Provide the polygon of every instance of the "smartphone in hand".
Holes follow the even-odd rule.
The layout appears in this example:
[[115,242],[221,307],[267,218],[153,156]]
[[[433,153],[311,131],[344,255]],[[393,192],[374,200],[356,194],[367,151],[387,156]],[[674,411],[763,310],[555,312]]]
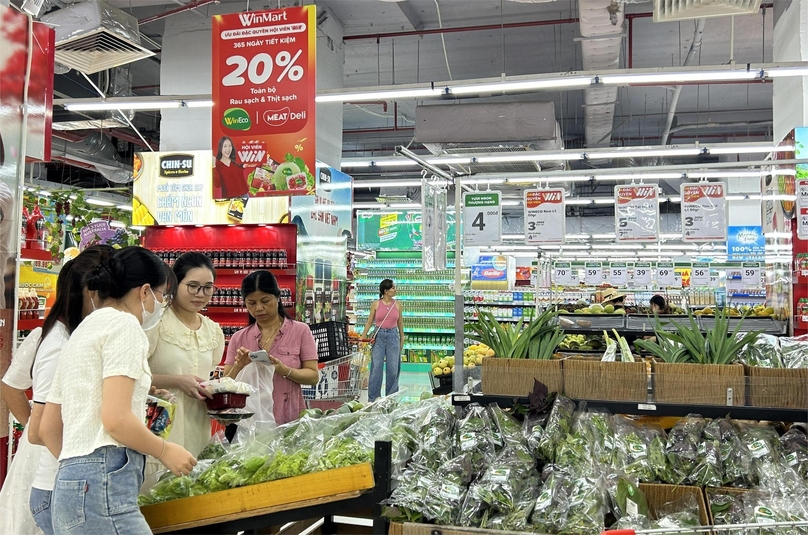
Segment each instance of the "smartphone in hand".
[[256,351],[250,352],[249,357],[252,362],[256,362],[271,363],[271,362],[267,353],[265,350]]

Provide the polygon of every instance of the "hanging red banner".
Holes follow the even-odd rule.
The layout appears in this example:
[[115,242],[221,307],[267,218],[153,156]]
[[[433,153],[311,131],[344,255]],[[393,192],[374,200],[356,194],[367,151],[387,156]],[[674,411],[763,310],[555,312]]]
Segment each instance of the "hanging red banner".
[[316,13],[314,5],[302,7],[214,16],[213,21],[212,76],[213,80],[212,149],[215,157],[213,172],[213,199],[221,199],[314,194],[314,186],[316,126],[315,115],[316,75]]

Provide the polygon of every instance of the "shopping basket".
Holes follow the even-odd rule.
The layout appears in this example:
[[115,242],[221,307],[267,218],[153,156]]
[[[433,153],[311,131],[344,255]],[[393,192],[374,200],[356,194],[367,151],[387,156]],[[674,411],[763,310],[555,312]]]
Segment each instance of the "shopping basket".
[[367,367],[367,359],[363,353],[357,352],[347,356],[318,364],[320,379],[317,385],[302,385],[303,399],[310,400],[349,401],[358,399],[361,389],[363,372]]

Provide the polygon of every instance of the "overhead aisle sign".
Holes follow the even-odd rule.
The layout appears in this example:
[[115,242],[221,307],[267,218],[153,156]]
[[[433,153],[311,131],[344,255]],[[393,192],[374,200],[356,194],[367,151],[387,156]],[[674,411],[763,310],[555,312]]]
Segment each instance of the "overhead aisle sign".
[[681,208],[681,221],[684,242],[702,242],[723,241],[727,239],[725,184],[721,183],[699,183],[695,184],[681,184],[682,201]]
[[615,187],[615,212],[616,238],[618,242],[654,242],[658,240],[659,226],[659,207],[657,185],[623,185]]
[[524,191],[524,202],[525,240],[527,244],[544,244],[563,243],[565,234],[565,208],[564,199],[565,191],[560,188],[555,189],[531,190]]
[[463,197],[463,224],[464,246],[470,246],[501,245],[501,191],[487,191],[485,192],[464,192]]

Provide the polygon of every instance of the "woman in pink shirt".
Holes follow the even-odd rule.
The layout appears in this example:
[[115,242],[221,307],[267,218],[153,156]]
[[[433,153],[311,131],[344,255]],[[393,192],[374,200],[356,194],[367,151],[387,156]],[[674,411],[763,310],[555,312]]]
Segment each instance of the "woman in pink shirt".
[[403,312],[400,303],[395,301],[396,289],[391,279],[385,279],[379,284],[380,299],[372,304],[368,319],[362,337],[366,337],[371,325],[375,324],[376,329],[372,352],[371,366],[368,393],[368,398],[371,402],[381,396],[381,388],[383,373],[386,368],[386,396],[398,392],[398,386],[401,356],[403,350],[404,338]]
[[280,425],[298,418],[301,411],[306,408],[300,384],[316,385],[319,380],[316,343],[308,326],[289,318],[282,304],[280,289],[274,276],[269,271],[259,270],[249,274],[242,282],[241,294],[249,315],[250,325],[234,334],[229,342],[225,364],[225,374],[234,378],[247,366],[268,366],[260,362],[251,362],[249,355],[252,351],[265,350],[275,370],[273,381],[273,412],[276,423]]

